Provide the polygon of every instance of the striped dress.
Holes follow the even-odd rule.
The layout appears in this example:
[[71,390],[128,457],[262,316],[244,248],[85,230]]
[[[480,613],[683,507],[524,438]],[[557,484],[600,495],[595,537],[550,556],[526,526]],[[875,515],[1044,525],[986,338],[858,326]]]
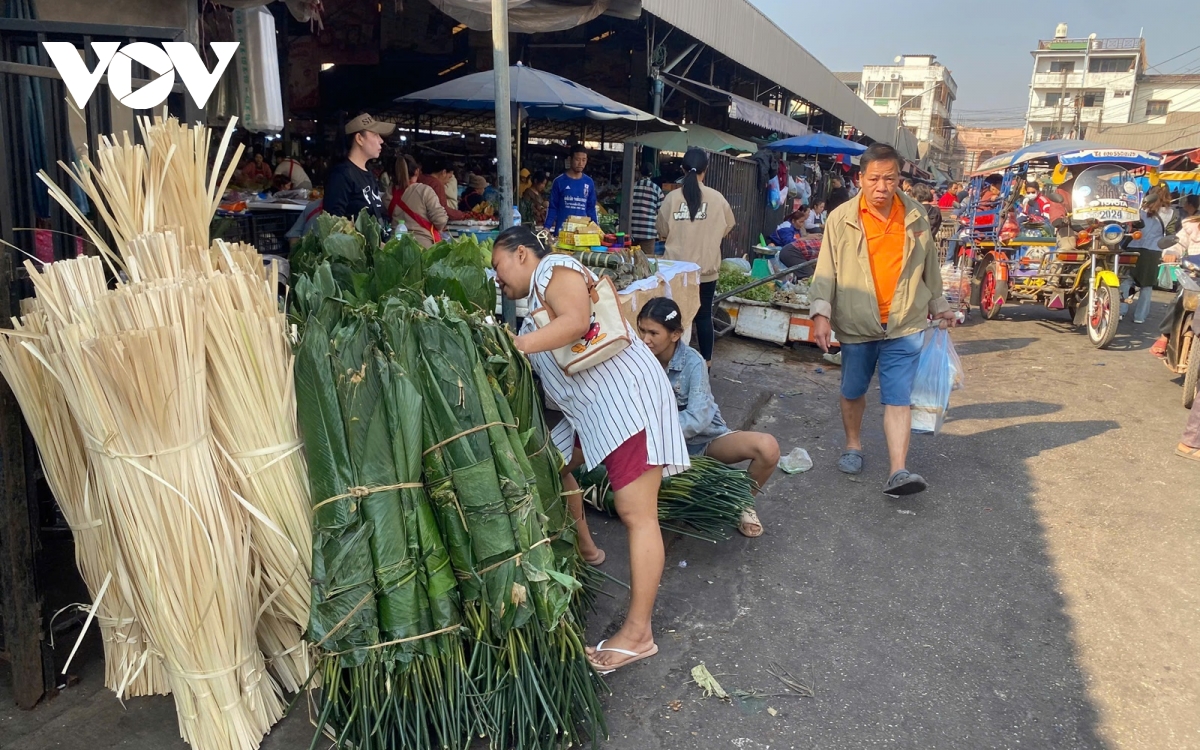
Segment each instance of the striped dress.
[[[561,410],[565,418],[552,430],[552,440],[568,462],[572,459],[576,435],[583,449],[587,470],[593,469],[623,443],[641,431],[645,430],[649,465],[662,465],[664,475],[676,474],[690,467],[688,450],[679,421],[673,392],[663,367],[627,323],[632,344],[613,358],[568,377],[559,367],[551,351],[528,355],[534,370],[541,379],[549,407]],[[554,269],[563,266],[582,273],[591,282],[596,278],[573,256],[555,253],[541,260],[533,276],[533,286],[527,302],[531,311],[539,308],[538,294],[544,297]],[[521,333],[535,331],[531,317],[526,317]]]

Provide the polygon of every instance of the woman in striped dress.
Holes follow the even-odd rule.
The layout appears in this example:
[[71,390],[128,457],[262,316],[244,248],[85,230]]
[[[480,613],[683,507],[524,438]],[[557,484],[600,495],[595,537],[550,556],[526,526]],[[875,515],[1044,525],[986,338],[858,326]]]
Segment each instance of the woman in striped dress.
[[[548,406],[561,410],[565,418],[553,431],[553,440],[568,462],[563,476],[569,490],[577,487],[568,472],[583,464],[590,469],[604,463],[615,494],[616,508],[629,536],[631,572],[631,599],[624,625],[615,635],[587,652],[593,663],[603,674],[657,653],[650,620],[664,563],[663,543],[657,516],[657,497],[662,477],[685,470],[690,464],[669,381],[653,354],[627,325],[632,344],[613,358],[568,377],[558,366],[552,351],[578,341],[589,329],[591,314],[589,287],[596,280],[590,271],[570,255],[552,254],[529,228],[515,227],[502,232],[495,242],[492,259],[498,284],[509,299],[527,298],[530,312],[544,305],[552,312],[552,323],[538,330],[527,317],[515,346],[528,356],[543,385]],[[577,522],[581,555],[594,564],[600,564],[604,554],[594,546],[584,518],[581,496],[569,494],[570,507]]]

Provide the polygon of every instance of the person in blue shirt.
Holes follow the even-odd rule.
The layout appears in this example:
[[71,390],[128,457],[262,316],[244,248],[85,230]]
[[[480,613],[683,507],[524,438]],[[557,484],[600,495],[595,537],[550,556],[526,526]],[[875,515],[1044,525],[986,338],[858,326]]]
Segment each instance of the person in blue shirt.
[[[704,455],[726,464],[735,464],[749,460],[748,474],[755,481],[757,494],[774,473],[781,456],[776,438],[766,433],[730,430],[721,415],[710,388],[707,364],[699,352],[682,342],[683,326],[682,316],[678,305],[670,298],[653,298],[638,313],[637,324],[641,338],[665,369],[674,392],[683,433],[690,455]],[[753,508],[743,513],[738,530],[747,537],[757,537],[763,533],[763,526]]]
[[586,216],[598,223],[596,196],[596,187],[592,179],[584,174],[588,159],[587,150],[581,145],[576,145],[571,149],[567,171],[555,179],[552,185],[547,214],[544,226],[553,233],[557,234],[565,220],[572,216]]

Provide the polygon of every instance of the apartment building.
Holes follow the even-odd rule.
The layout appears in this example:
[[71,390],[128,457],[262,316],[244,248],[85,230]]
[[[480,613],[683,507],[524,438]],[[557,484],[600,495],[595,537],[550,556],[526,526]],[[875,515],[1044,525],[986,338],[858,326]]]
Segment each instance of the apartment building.
[[1095,139],[1121,146],[1122,134],[1138,134],[1140,148],[1155,140],[1155,130],[1166,135],[1172,124],[1179,130],[1180,118],[1200,111],[1200,75],[1151,74],[1147,72],[1146,40],[1142,38],[1099,38],[1094,33],[1085,38],[1070,38],[1066,24],[1059,24],[1052,39],[1039,41],[1032,55],[1034,59],[1024,137],[1025,144],[1048,139],[1071,138]]
[[950,71],[931,54],[907,54],[896,57],[892,65],[865,66],[860,73],[835,73],[837,77],[878,113],[893,119],[896,127],[906,129],[916,137],[923,162],[946,169],[954,150],[954,134],[951,120],[953,103],[957,96],[957,85]]

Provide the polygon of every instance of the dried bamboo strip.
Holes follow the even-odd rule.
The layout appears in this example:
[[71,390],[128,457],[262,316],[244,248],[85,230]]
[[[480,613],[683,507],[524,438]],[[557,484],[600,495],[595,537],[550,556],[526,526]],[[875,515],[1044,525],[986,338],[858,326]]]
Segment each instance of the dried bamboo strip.
[[[91,475],[81,435],[56,375],[49,370],[49,357],[54,357],[45,314],[38,305],[25,304],[25,320],[13,320],[13,329],[0,338],[0,371],[14,392],[36,444],[47,482],[73,534],[76,564],[95,604],[90,608],[101,631],[105,660],[105,685],[122,698],[170,692],[160,660],[146,656],[150,645],[124,592],[128,590],[128,574],[119,563],[112,530],[103,520],[103,501]],[[110,575],[118,581],[98,602],[97,595]]]

